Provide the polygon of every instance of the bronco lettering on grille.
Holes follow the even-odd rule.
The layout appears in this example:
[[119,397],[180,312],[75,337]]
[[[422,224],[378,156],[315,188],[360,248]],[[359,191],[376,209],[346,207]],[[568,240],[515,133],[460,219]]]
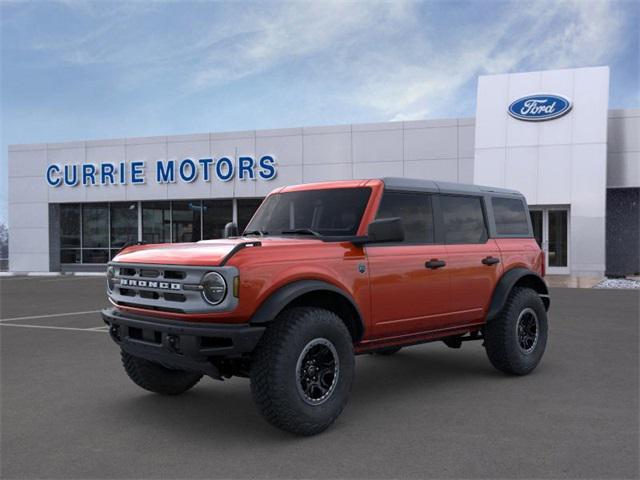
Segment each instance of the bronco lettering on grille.
[[119,282],[121,286],[131,287],[148,288],[154,288],[170,290],[181,290],[181,284],[168,282],[142,280],[122,278]]

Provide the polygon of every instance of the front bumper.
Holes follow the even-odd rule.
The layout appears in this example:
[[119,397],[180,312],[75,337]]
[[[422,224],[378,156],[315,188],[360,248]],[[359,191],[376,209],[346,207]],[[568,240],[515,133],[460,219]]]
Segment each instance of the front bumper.
[[113,307],[102,310],[102,318],[108,326],[111,337],[123,350],[131,355],[161,364],[171,368],[199,372],[219,379],[220,375],[212,360],[215,357],[239,357],[254,350],[266,327],[251,326],[247,324],[235,325],[178,322],[131,314],[124,314]]

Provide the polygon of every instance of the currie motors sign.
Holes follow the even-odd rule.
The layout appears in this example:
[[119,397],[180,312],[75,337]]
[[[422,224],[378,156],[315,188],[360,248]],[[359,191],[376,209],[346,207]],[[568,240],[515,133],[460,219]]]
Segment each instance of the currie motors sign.
[[145,184],[149,178],[159,184],[182,182],[187,183],[198,181],[210,182],[214,179],[225,183],[236,177],[241,180],[261,180],[268,181],[274,179],[277,174],[277,165],[273,155],[265,155],[257,160],[250,156],[241,156],[236,159],[230,157],[193,159],[187,158],[180,160],[158,160],[149,164],[143,160],[137,161],[113,163],[109,162],[70,164],[49,164],[46,169],[46,181],[52,187],[68,186],[73,187],[78,185],[89,186],[120,185],[138,185]]
[[517,119],[525,121],[543,121],[558,118],[568,113],[572,107],[571,101],[567,98],[559,95],[547,94],[536,94],[523,97],[516,100],[509,105],[508,111],[511,116]]

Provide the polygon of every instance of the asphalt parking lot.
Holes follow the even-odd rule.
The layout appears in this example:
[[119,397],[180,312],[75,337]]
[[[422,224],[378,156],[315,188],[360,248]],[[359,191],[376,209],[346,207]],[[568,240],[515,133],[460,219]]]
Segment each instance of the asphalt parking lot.
[[640,291],[553,289],[549,348],[539,368],[526,378],[508,377],[492,369],[479,342],[470,342],[457,351],[438,343],[409,348],[392,357],[358,356],[356,380],[348,407],[330,430],[313,438],[298,438],[276,430],[263,421],[252,404],[247,379],[234,379],[222,383],[207,379],[182,396],[169,398],[147,393],[130,382],[121,367],[117,350],[107,335],[97,311],[105,305],[102,279],[81,277],[41,278],[18,277],[0,280],[1,478],[566,478],[638,478],[639,420],[639,325]]

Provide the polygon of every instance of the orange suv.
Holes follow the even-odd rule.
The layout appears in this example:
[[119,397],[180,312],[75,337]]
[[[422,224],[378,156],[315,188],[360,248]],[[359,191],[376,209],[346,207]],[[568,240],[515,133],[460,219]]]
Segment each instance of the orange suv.
[[344,409],[354,376],[354,355],[365,353],[391,356],[406,346],[440,340],[453,349],[468,341],[482,341],[490,361],[497,369],[520,376],[533,370],[543,355],[547,339],[548,290],[544,280],[544,257],[534,238],[525,198],[517,191],[451,183],[395,178],[370,180],[331,182],[282,187],[268,195],[240,237],[234,224],[227,224],[225,239],[177,244],[133,245],[121,250],[107,268],[107,291],[112,307],[102,312],[112,338],[120,347],[125,371],[138,386],[153,392],[174,396],[191,388],[205,375],[220,380],[234,376],[249,377],[255,404],[268,421],[281,429],[303,435],[316,434],[329,426]]

